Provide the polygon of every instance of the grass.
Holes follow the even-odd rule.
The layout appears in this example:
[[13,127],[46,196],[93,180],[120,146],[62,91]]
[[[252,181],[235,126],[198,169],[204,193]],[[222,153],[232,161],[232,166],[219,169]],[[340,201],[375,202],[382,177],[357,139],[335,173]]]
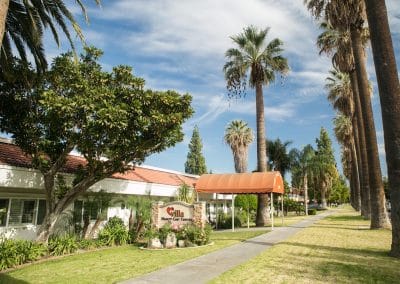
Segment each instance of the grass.
[[8,273],[0,273],[0,283],[106,283],[112,283],[126,279],[136,277],[167,266],[178,263],[245,240],[256,236],[266,232],[266,230],[260,231],[224,232],[212,233],[211,238],[215,245],[202,247],[177,250],[165,250],[155,251],[141,250],[137,247],[133,246],[126,246],[73,255],[47,261],[27,266]]
[[392,258],[388,256],[391,240],[391,232],[387,230],[370,230],[368,221],[363,220],[358,214],[348,208],[341,209],[335,214],[320,221],[311,227],[301,231],[289,239],[278,244],[246,263],[226,272],[211,282],[214,283],[400,283],[400,260]]

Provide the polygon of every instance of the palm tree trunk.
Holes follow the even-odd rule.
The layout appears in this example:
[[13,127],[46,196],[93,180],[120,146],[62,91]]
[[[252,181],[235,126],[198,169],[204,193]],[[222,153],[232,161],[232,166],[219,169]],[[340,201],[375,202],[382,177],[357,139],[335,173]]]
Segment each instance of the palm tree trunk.
[[360,100],[365,127],[365,133],[367,150],[368,170],[370,181],[371,222],[371,229],[385,228],[390,227],[385,206],[385,200],[381,172],[376,135],[372,109],[369,88],[365,63],[364,50],[362,44],[360,30],[353,26],[351,26],[350,30],[353,52],[355,63],[358,82]]
[[[267,171],[266,164],[266,158],[267,160],[266,151],[266,143],[264,110],[263,93],[262,88],[262,84],[260,81],[256,86],[256,112],[257,134],[257,168],[258,172],[263,172]],[[268,205],[268,194],[258,194],[258,201],[256,221],[256,226],[260,227],[264,226],[269,223],[269,217],[267,203]]]
[[400,86],[391,36],[390,30],[388,22],[386,5],[384,0],[365,0],[369,25],[371,41],[378,85],[381,105],[384,134],[386,157],[391,203],[392,235],[391,256],[400,257],[400,154]]
[[2,0],[0,4],[0,46],[2,46],[3,39],[5,32],[6,19],[7,17],[9,5],[9,0]]
[[307,203],[308,199],[308,179],[307,174],[306,172],[303,178],[304,194],[305,211],[305,214],[307,217],[308,213],[308,201]]
[[356,71],[351,71],[350,76],[353,93],[353,97],[355,109],[355,115],[357,122],[356,124],[358,132],[358,139],[356,139],[358,146],[358,155],[357,155],[360,185],[361,209],[361,215],[366,219],[370,219],[370,197],[368,167],[367,151],[366,146],[365,133],[364,122],[362,114],[362,110],[360,100],[360,94],[358,90],[358,81]]
[[353,194],[352,203],[353,201],[353,206],[356,211],[360,211],[360,185],[358,169],[356,148],[354,140],[353,138],[353,142],[351,144],[351,157],[352,159],[351,164],[352,166],[351,175],[353,182]]

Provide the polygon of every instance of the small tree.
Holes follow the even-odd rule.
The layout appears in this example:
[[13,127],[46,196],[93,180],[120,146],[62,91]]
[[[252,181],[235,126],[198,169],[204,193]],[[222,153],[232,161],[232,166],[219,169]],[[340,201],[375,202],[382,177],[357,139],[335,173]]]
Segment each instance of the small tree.
[[[16,72],[13,83],[8,82],[0,76],[0,85],[2,92],[0,99],[0,131],[11,133],[16,143],[32,160],[32,166],[43,174],[46,199],[46,215],[38,234],[37,240],[47,242],[57,220],[62,212],[79,196],[95,183],[116,173],[121,173],[133,168],[135,164],[142,163],[146,157],[172,146],[183,139],[181,124],[193,114],[190,95],[180,95],[173,91],[159,92],[144,89],[144,79],[133,76],[131,67],[125,66],[114,67],[112,72],[104,72],[97,61],[103,52],[94,48],[87,48],[78,61],[71,53],[64,54],[54,59],[51,70],[42,77],[38,77],[32,69],[21,63],[12,69]],[[61,194],[57,194],[57,175],[68,170],[75,174],[73,182],[69,184]],[[74,149],[78,150],[85,159],[77,170],[66,167],[69,153]]]
[[202,147],[203,147],[199,132],[199,130],[197,126],[195,126],[193,132],[191,140],[189,146],[189,151],[187,156],[187,160],[185,164],[185,172],[190,174],[201,175],[207,173],[206,165],[205,163],[205,159],[202,153]]
[[247,221],[247,227],[249,228],[250,219],[250,215],[251,213],[256,211],[257,209],[257,195],[251,194],[238,194],[235,198],[235,207],[241,208],[246,211]]

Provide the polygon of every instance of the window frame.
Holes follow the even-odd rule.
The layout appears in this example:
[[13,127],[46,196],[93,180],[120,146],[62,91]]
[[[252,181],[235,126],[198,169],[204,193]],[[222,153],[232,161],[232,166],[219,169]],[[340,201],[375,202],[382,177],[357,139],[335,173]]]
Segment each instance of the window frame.
[[[21,228],[26,227],[31,225],[35,226],[39,226],[42,224],[38,224],[39,203],[43,200],[46,201],[46,199],[42,198],[17,197],[0,197],[0,199],[3,199],[8,200],[8,204],[6,218],[6,222],[5,226],[0,227],[1,228]],[[30,223],[23,223],[22,221],[22,217],[25,205],[24,202],[26,201],[34,201],[33,214],[32,222]],[[22,204],[19,214],[20,218],[20,222],[18,223],[10,223],[12,201],[14,200],[18,200],[23,203]]]

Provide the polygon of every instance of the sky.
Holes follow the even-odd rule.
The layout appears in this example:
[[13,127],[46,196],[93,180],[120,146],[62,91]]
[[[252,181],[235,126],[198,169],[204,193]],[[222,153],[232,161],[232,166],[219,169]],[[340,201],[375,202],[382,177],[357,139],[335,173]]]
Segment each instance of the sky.
[[[87,43],[103,50],[104,54],[100,61],[105,70],[110,70],[114,66],[122,64],[132,66],[135,75],[145,79],[147,88],[158,90],[174,90],[192,95],[195,114],[183,126],[185,139],[174,147],[146,159],[144,164],[183,172],[191,136],[195,124],[199,127],[207,169],[215,173],[234,173],[233,155],[223,139],[225,129],[230,120],[239,119],[246,121],[255,133],[256,127],[254,90],[248,89],[245,98],[229,100],[222,68],[226,60],[224,54],[227,49],[234,46],[230,37],[242,32],[243,28],[252,25],[262,28],[270,27],[267,42],[279,37],[284,43],[284,55],[288,60],[291,72],[282,80],[277,76],[277,81],[264,88],[266,135],[268,139],[279,139],[292,142],[288,148],[301,148],[308,144],[314,145],[322,126],[327,129],[333,142],[337,163],[340,169],[340,149],[334,137],[332,120],[335,114],[326,98],[327,92],[324,88],[325,80],[331,67],[331,60],[325,56],[319,56],[315,41],[320,31],[303,4],[303,0],[202,0],[177,0],[173,1],[161,0],[103,0],[100,8],[89,1],[85,1],[88,5],[89,25],[84,22],[79,8],[75,5],[70,7],[81,24]],[[382,170],[386,174],[381,116],[371,52],[369,49],[368,71],[374,87],[373,105]],[[386,0],[398,68],[400,60],[400,0]],[[50,59],[70,48],[65,41],[58,49],[48,36],[46,40],[46,51]],[[256,145],[254,141],[249,150],[249,172],[256,168]]]

